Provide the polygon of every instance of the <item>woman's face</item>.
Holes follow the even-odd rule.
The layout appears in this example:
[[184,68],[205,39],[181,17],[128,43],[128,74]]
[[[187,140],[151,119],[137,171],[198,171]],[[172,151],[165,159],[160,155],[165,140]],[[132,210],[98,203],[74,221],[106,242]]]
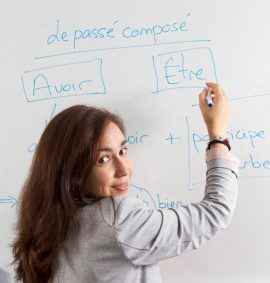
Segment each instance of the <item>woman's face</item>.
[[107,197],[121,195],[127,195],[128,191],[128,184],[130,180],[132,172],[132,165],[127,153],[127,142],[121,131],[115,123],[110,122],[102,133],[99,141],[98,156],[96,163],[86,180],[86,188],[90,197],[97,198]]

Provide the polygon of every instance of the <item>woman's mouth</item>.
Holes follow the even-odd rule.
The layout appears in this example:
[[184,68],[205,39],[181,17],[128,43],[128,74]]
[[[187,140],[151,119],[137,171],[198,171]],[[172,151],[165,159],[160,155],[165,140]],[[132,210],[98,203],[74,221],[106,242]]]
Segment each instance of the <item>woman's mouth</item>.
[[113,188],[119,191],[124,191],[128,189],[128,183],[125,183],[121,184],[112,186]]

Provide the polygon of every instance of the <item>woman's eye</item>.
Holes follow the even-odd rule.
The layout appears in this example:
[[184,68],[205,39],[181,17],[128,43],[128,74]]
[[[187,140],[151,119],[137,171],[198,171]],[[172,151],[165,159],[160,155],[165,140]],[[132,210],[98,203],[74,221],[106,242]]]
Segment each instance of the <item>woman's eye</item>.
[[109,156],[102,156],[102,157],[98,159],[98,163],[100,164],[104,164],[110,160]]
[[120,151],[120,155],[125,155],[127,153],[128,149],[129,148],[122,148]]

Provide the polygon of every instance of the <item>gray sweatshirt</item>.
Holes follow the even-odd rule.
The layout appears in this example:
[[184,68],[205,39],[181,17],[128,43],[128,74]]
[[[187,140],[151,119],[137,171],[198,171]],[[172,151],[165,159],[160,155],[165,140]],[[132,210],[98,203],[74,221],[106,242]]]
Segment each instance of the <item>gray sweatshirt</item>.
[[166,210],[156,210],[148,209],[145,204],[136,198],[128,196],[124,197],[105,198],[88,205],[81,209],[80,216],[80,228],[78,232],[69,234],[55,261],[52,283],[158,283],[162,282],[158,265],[158,261],[177,256],[184,252],[196,249],[209,240],[229,224],[234,210],[237,196],[237,180],[238,168],[236,164],[230,161],[222,159],[216,159],[208,162],[205,195],[201,202]]

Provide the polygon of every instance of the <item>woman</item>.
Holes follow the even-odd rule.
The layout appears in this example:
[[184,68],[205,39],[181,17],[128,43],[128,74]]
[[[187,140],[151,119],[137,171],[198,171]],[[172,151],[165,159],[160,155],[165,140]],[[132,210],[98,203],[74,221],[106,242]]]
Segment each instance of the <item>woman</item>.
[[223,90],[215,83],[207,83],[215,96],[213,108],[208,108],[206,101],[206,90],[202,91],[199,97],[201,111],[206,124],[211,141],[208,145],[207,158],[207,174],[205,195],[202,202],[168,210],[149,210],[139,199],[128,196],[128,186],[132,173],[132,165],[127,154],[127,144],[123,124],[120,118],[104,110],[83,106],[75,106],[67,109],[60,113],[49,123],[40,140],[27,181],[24,186],[21,196],[19,217],[17,227],[18,234],[13,244],[14,263],[16,268],[16,279],[25,282],[51,282],[55,283],[70,282],[78,283],[95,282],[139,282],[162,282],[157,264],[159,261],[199,247],[229,224],[236,203],[238,160],[229,152],[230,146],[225,139],[230,111],[229,100]]

